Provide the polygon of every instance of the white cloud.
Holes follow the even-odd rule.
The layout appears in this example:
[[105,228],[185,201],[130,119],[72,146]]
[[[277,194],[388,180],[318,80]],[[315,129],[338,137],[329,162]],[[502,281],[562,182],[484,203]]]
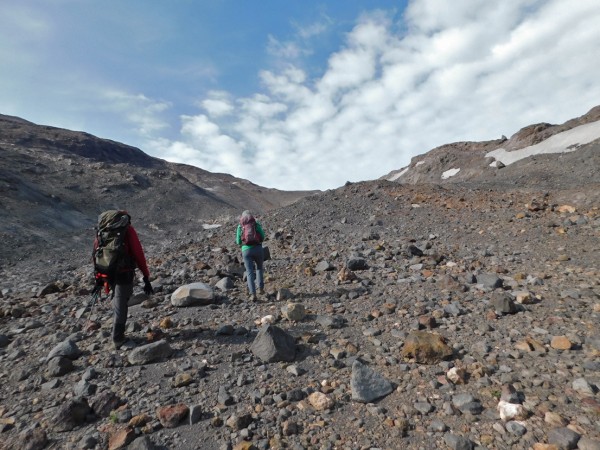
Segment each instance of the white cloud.
[[232,104],[231,97],[227,92],[221,91],[212,91],[208,93],[208,98],[207,98],[199,103],[207,112],[211,117],[219,117],[227,115],[233,112],[235,106]]
[[309,53],[306,49],[301,48],[299,44],[295,42],[289,41],[280,41],[273,36],[269,34],[268,39],[267,51],[273,56],[284,59],[294,60],[300,57]]
[[[487,140],[516,132],[520,127],[541,121],[563,121],[584,113],[600,99],[600,84],[596,75],[600,65],[600,28],[592,25],[600,21],[600,3],[583,1],[571,4],[558,0],[512,0],[493,6],[486,2],[431,0],[412,1],[406,13],[407,29],[397,35],[391,21],[380,13],[363,16],[346,37],[345,46],[330,56],[326,71],[318,79],[310,79],[299,66],[289,64],[279,71],[264,71],[260,74],[265,90],[261,94],[232,101],[238,105],[225,122],[208,122],[200,116],[184,119],[183,141],[193,145],[194,139],[186,140],[200,134],[203,138],[196,152],[213,156],[201,160],[217,165],[200,166],[211,171],[215,167],[238,176],[246,175],[259,184],[287,189],[333,188],[346,182],[374,178],[407,165],[411,157],[442,144],[460,140]],[[222,150],[231,157],[215,157]]]
[[149,137],[169,126],[167,122],[161,119],[161,114],[171,106],[169,102],[157,101],[149,98],[142,94],[132,94],[120,91],[110,90],[102,93],[103,100],[101,104],[103,109],[117,113],[125,117],[128,122],[134,125],[141,136]]
[[[319,40],[333,41],[333,32],[341,23],[323,14],[310,24],[294,24],[296,38],[267,31],[265,51],[269,57],[269,67],[243,76],[260,81],[260,91],[241,96],[218,85],[225,68],[201,53],[193,59],[177,60],[176,52],[159,66],[147,64],[151,87],[130,87],[134,81],[79,63],[57,67],[61,31],[72,16],[62,17],[55,7],[50,13],[23,6],[0,6],[0,88],[1,113],[14,114],[19,104],[26,104],[35,114],[25,119],[103,134],[100,130],[111,129],[111,138],[135,144],[159,157],[196,165],[208,171],[226,172],[266,186],[287,189],[335,188],[346,182],[375,178],[407,165],[411,157],[442,144],[462,140],[488,140],[515,133],[520,127],[543,121],[559,123],[586,112],[600,99],[600,2],[593,0],[505,0],[498,2],[463,0],[412,0],[402,16],[385,11],[372,11],[357,18],[355,25],[341,36],[344,43],[321,64],[316,67]],[[135,26],[134,45],[149,52],[176,29],[176,21],[163,20],[162,14],[151,14]],[[108,12],[101,17],[116,30],[122,29],[125,19],[112,17]],[[168,80],[184,83],[192,78],[194,82],[170,96]],[[170,113],[179,115],[180,129],[168,138]],[[20,85],[21,78],[37,86],[47,86],[44,91],[29,92]],[[112,46],[106,60],[120,53]],[[164,92],[164,100],[153,92]],[[208,92],[199,100],[197,92]]]

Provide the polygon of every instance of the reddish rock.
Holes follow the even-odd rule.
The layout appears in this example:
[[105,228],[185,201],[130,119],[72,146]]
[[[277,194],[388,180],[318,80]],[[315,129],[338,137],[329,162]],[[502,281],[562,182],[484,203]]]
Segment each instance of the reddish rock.
[[177,426],[188,416],[189,412],[189,408],[184,404],[177,404],[163,407],[157,409],[157,416],[161,424],[166,428],[173,428]]
[[136,434],[133,428],[126,426],[128,427],[114,427],[109,433],[109,437],[108,450],[114,450],[123,449],[127,447],[135,438]]

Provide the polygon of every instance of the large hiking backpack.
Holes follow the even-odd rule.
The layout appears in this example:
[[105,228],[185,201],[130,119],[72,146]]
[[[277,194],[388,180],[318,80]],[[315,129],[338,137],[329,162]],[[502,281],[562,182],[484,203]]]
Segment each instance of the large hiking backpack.
[[244,245],[256,245],[261,243],[262,239],[256,228],[256,222],[254,216],[244,216],[240,222],[242,229],[241,240]]
[[94,257],[96,277],[105,279],[110,286],[114,285],[117,272],[131,267],[131,259],[128,255],[125,246],[125,238],[127,230],[130,224],[130,217],[126,211],[112,210],[103,212],[99,217],[96,232],[96,241],[97,245],[94,250]]

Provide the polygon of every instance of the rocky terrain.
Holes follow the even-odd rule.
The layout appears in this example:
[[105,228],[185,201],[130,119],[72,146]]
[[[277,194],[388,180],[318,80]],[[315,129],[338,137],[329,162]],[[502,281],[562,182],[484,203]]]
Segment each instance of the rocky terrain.
[[[546,170],[526,172],[519,165],[505,167],[502,183],[492,176],[478,182],[466,180],[440,184],[406,184],[382,180],[352,184],[308,196],[286,206],[258,213],[273,258],[265,264],[266,292],[256,303],[248,301],[239,249],[234,244],[236,213],[220,214],[197,221],[184,219],[180,210],[161,205],[177,233],[160,233],[139,220],[156,294],[146,297],[138,286],[130,310],[127,345],[115,352],[110,342],[111,302],[104,298],[90,310],[91,268],[74,243],[66,264],[53,262],[48,252],[3,266],[0,281],[0,449],[119,449],[515,449],[600,449],[600,239],[600,206],[589,187],[600,184],[596,148],[592,145],[573,153],[543,157],[543,167],[558,176],[566,155],[576,168],[585,166],[575,156],[586,157],[589,176],[584,180],[569,174],[544,182]],[[148,173],[147,198],[151,198],[158,174]]]

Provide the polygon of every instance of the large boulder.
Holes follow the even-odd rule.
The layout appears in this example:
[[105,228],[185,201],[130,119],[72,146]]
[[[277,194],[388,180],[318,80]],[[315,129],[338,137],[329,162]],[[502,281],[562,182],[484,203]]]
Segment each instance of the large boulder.
[[198,306],[202,306],[212,304],[215,302],[214,290],[207,284],[200,282],[188,284],[180,287],[171,294],[171,301],[172,305],[177,307]]
[[289,362],[295,360],[296,349],[295,338],[277,326],[267,324],[262,327],[251,345],[251,350],[254,355],[264,362],[268,362],[285,361]]

